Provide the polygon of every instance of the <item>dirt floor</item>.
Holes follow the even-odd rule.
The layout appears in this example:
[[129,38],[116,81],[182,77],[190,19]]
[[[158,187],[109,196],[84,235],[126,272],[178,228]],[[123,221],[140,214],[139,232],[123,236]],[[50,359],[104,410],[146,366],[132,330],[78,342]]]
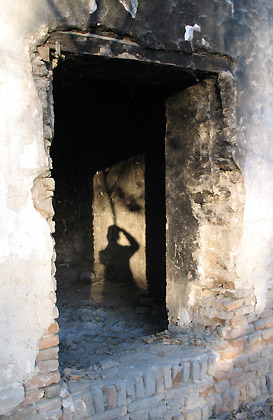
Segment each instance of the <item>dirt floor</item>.
[[135,352],[143,338],[163,331],[167,328],[166,311],[163,305],[156,304],[147,293],[139,293],[127,287],[123,284],[117,284],[105,283],[103,279],[97,279],[93,276],[79,274],[79,269],[73,268],[63,265],[59,269],[58,278],[62,277],[61,286],[58,291],[58,306],[60,315],[58,320],[60,327],[60,350],[59,359],[61,368],[86,369],[93,365],[98,365],[107,359],[112,359],[122,354]]
[[261,420],[259,419],[268,420],[273,420],[273,396],[264,401],[258,402],[254,402],[254,401],[242,404],[239,409],[231,413],[226,412],[222,413],[217,416],[212,416],[209,420]]
[[[167,330],[166,312],[164,305],[156,304],[147,293],[137,293],[123,284],[114,284],[106,283],[101,279],[97,279],[88,271],[78,274],[82,271],[77,267],[72,268],[64,264],[59,266],[57,279],[61,279],[58,289],[58,306],[60,314],[58,321],[60,326],[60,351],[59,356],[60,370],[65,381],[77,378],[99,381],[124,375],[124,371],[142,369],[165,357],[174,358],[181,354],[181,346],[185,355],[203,352],[210,340],[210,334],[204,337],[204,331],[195,331],[176,334]],[[263,419],[273,420],[273,398],[269,398],[265,401],[245,403],[237,410],[232,413],[222,413],[216,416],[212,416],[209,420],[256,420]]]

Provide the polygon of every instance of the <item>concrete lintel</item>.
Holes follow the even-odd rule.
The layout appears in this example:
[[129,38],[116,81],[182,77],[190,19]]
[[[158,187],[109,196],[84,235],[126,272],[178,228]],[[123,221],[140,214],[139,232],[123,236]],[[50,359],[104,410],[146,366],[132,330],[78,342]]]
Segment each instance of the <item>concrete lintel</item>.
[[229,58],[223,56],[191,53],[191,47],[188,53],[176,51],[157,50],[147,49],[142,47],[136,43],[127,39],[123,40],[92,34],[86,34],[74,32],[66,32],[60,31],[51,33],[45,45],[58,53],[71,53],[79,55],[90,55],[103,56],[111,58],[118,58],[145,62],[149,62],[180,67],[186,69],[215,72],[228,71],[232,71],[233,63]]

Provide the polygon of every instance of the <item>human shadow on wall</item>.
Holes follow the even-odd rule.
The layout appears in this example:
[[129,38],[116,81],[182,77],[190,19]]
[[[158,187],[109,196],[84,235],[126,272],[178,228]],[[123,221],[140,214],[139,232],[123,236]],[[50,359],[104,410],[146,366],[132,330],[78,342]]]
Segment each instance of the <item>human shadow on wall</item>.
[[[108,229],[107,237],[108,243],[107,247],[99,252],[100,263],[104,265],[104,276],[105,282],[116,283],[122,284],[133,287],[135,286],[134,278],[132,272],[130,268],[130,259],[133,255],[139,248],[139,244],[137,242],[126,230],[121,228],[116,225],[111,225]],[[118,241],[120,237],[120,233],[124,234],[130,245],[120,245]]]

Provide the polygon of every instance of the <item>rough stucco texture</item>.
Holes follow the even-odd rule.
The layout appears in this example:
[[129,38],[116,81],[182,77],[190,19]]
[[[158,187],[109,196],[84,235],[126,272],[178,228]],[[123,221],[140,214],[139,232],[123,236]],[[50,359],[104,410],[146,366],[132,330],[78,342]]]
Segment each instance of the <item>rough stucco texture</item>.
[[272,203],[273,171],[272,160],[273,156],[272,137],[273,130],[272,109],[272,98],[273,94],[272,81],[272,32],[273,7],[272,3],[263,1],[249,9],[247,14],[245,10],[238,10],[238,15],[242,16],[247,27],[247,41],[242,45],[243,51],[240,55],[237,76],[237,119],[239,132],[238,145],[238,159],[244,175],[246,197],[242,239],[237,258],[238,270],[243,284],[250,284],[254,286],[257,299],[257,310],[261,312],[264,308],[267,289],[272,279],[272,264],[273,222]]
[[20,389],[20,385],[25,378],[33,372],[35,359],[38,348],[38,342],[44,331],[52,322],[54,315],[54,304],[50,297],[50,292],[54,292],[54,286],[51,277],[51,262],[53,246],[48,223],[34,208],[31,192],[34,178],[46,169],[47,163],[43,142],[42,108],[33,78],[27,40],[22,39],[20,32],[20,21],[16,21],[16,14],[12,16],[14,27],[8,26],[9,16],[2,12],[3,25],[1,22],[1,63],[0,67],[1,87],[1,102],[0,177],[1,234],[0,253],[1,275],[0,311],[1,327],[0,337],[1,369],[0,389],[4,396],[7,391],[9,404],[17,405],[24,396]]

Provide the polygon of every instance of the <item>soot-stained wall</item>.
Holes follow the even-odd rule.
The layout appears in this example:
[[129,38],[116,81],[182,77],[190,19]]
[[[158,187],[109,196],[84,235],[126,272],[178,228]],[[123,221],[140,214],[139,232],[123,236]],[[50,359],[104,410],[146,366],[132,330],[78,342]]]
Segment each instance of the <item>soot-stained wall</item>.
[[[78,267],[79,271],[88,264],[98,273],[99,253],[107,243],[107,230],[109,226],[115,224],[124,229],[136,239],[140,247],[130,262],[137,267],[134,274],[142,288],[146,289],[146,262],[147,264],[149,289],[153,294],[165,298],[165,236],[164,151],[165,117],[164,92],[160,86],[142,85],[138,79],[138,86],[120,81],[111,81],[111,66],[104,80],[77,76],[65,62],[55,70],[54,94],[56,122],[55,127],[55,136],[51,151],[56,188],[54,202],[56,229],[55,235],[57,255],[57,265],[67,263]],[[117,191],[111,191],[117,198],[108,212],[109,194],[98,180],[97,170],[100,174],[113,172],[115,168],[119,168]],[[124,163],[128,159],[137,159],[135,170],[127,172]],[[141,223],[131,220],[128,226],[130,216],[141,215]],[[142,190],[134,195],[133,191],[139,183]],[[105,194],[106,203],[98,199],[100,195]],[[119,212],[117,202],[124,203]],[[141,152],[142,158],[136,158]]]

